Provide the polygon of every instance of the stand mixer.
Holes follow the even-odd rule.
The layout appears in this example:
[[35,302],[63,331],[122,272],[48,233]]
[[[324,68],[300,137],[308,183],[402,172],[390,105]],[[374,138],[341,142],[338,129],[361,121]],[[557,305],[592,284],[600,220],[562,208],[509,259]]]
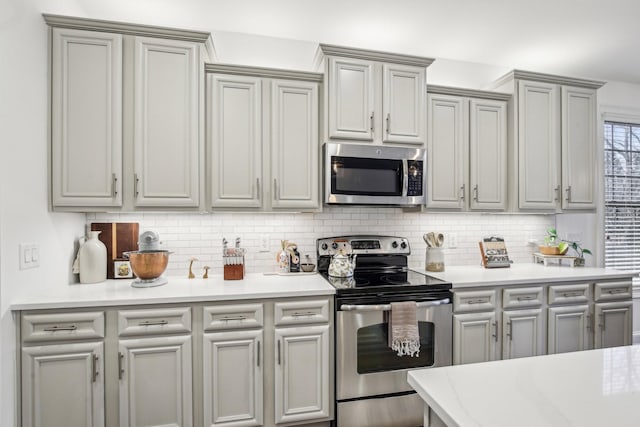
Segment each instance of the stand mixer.
[[136,251],[126,252],[124,254],[130,261],[132,269],[137,278],[131,284],[132,287],[141,288],[160,286],[168,283],[167,278],[162,276],[167,266],[170,252],[165,250],[160,250],[160,242],[158,233],[151,231],[146,231],[140,235],[138,245],[140,250]]

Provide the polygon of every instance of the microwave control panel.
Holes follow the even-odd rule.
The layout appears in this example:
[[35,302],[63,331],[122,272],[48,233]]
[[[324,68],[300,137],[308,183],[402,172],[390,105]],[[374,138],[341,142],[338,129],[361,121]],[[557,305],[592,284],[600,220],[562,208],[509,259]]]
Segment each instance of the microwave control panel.
[[423,196],[423,161],[413,160],[408,160],[407,165],[408,179],[407,196]]

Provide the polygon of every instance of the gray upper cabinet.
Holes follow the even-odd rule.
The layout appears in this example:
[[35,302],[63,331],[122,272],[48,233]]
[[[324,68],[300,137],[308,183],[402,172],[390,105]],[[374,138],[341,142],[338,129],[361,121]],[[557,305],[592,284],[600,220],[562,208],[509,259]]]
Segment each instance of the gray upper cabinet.
[[596,92],[605,82],[580,79],[514,70],[497,81],[493,87],[513,93],[509,122],[513,129],[513,138],[510,159],[514,166],[512,176],[518,183],[511,195],[514,208],[524,210],[558,211],[563,210],[595,210],[597,109]]
[[117,207],[122,206],[122,36],[118,34],[55,27],[52,31],[51,98],[51,173],[52,206],[94,206]]
[[263,211],[293,210],[311,211],[320,209],[319,186],[319,139],[318,93],[322,75],[313,73],[302,73],[247,67],[239,67],[221,64],[209,64],[207,68],[208,118],[208,163],[211,205],[213,209],[243,209]]
[[136,206],[180,206],[195,207],[199,206],[200,186],[200,169],[199,160],[201,152],[200,109],[203,73],[198,43],[135,36],[135,54],[134,72],[135,76],[134,115],[134,182]]
[[437,86],[430,86],[428,96],[428,134],[427,142],[428,174],[427,208],[439,208],[453,210],[505,210],[507,205],[507,96],[503,94]]
[[203,190],[204,114],[204,59],[214,54],[208,33],[195,32],[52,15],[43,15],[51,30],[51,203],[55,210],[96,211],[117,208],[127,210],[156,208],[181,209],[198,209]]
[[322,70],[327,77],[324,93],[325,107],[324,115],[327,119],[323,131],[326,140],[345,140],[378,144],[391,143],[423,145],[426,141],[426,68],[432,63],[433,59],[320,44],[316,58],[317,68]]

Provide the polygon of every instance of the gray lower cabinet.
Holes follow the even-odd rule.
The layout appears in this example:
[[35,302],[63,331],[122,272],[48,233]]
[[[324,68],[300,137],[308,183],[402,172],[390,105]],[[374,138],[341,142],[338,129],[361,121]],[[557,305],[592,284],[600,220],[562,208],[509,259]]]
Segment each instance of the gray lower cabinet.
[[21,330],[22,348],[20,361],[22,367],[21,378],[22,426],[44,426],[97,427],[104,426],[105,421],[104,402],[105,381],[104,370],[104,342],[105,330],[104,311],[94,311],[39,314],[22,314],[20,324]]
[[289,426],[313,423],[314,427],[327,425],[332,418],[333,375],[331,318],[332,300],[328,297],[307,297],[274,300],[200,303],[177,306],[168,304],[114,308],[20,311],[21,369],[21,426],[119,427],[132,426]]
[[78,343],[53,344],[22,348],[22,426],[40,426],[97,427],[104,426],[104,395],[103,342]]
[[453,343],[453,364],[461,364],[495,360],[500,358],[507,359],[632,344],[632,316],[631,281],[610,281],[610,282],[542,284],[524,287],[518,286],[454,290]]

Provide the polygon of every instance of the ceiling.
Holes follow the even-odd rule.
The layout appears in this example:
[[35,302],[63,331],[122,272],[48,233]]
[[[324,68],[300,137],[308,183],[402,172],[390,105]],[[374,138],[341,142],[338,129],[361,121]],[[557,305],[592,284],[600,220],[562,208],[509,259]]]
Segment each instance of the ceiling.
[[90,17],[208,30],[245,33],[310,42],[335,44],[482,64],[503,69],[519,69],[586,78],[640,84],[640,3],[636,0],[535,0],[530,1],[518,0],[180,0],[75,0],[75,7]]

